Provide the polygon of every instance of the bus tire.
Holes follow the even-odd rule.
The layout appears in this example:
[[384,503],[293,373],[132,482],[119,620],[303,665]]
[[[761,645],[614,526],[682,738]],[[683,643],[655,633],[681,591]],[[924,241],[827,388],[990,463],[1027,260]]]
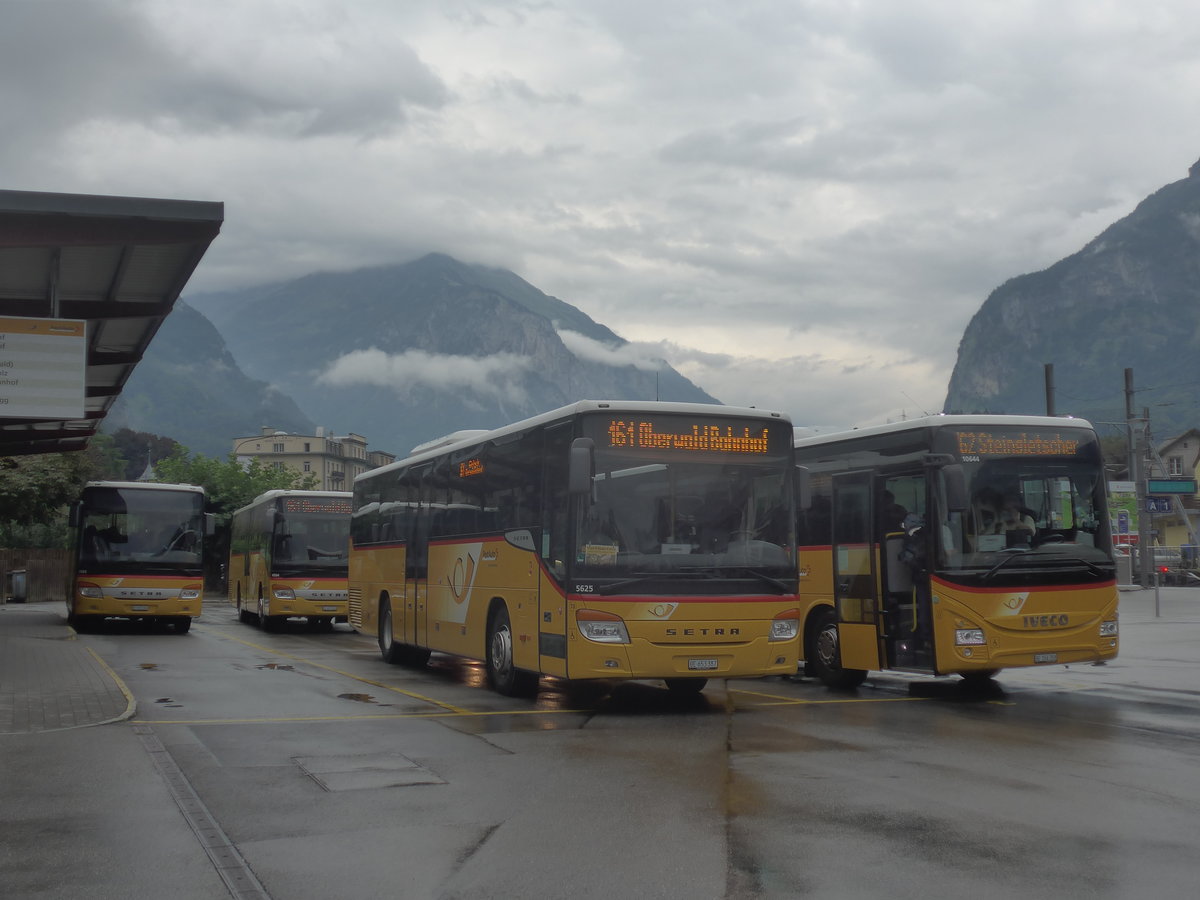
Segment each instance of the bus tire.
[[664,680],[668,689],[674,694],[680,695],[699,694],[707,684],[708,678],[666,678]]
[[836,615],[833,609],[827,607],[818,612],[806,637],[806,658],[809,671],[831,689],[850,689],[861,685],[866,677],[866,670],[844,669],[841,664],[839,640]]
[[514,645],[509,614],[505,605],[501,602],[492,611],[489,617],[486,650],[486,668],[488,684],[499,694],[506,696],[515,696],[529,693],[536,685],[536,677],[517,668],[514,659]]
[[175,617],[172,622],[175,633],[180,634],[185,634],[189,632],[192,622],[192,617],[182,616],[180,617]]
[[392,632],[392,614],[390,600],[384,596],[380,602],[378,620],[378,643],[383,660],[390,664],[401,664],[404,660],[403,645],[395,641]]

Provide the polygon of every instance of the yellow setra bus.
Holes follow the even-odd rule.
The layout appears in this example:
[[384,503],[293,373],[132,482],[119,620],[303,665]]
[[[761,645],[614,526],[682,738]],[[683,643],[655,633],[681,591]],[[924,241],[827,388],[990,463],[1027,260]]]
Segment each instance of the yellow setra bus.
[[831,686],[859,685],[869,670],[890,669],[985,680],[1004,668],[1111,660],[1118,652],[1118,599],[1103,466],[1098,440],[1090,424],[1078,418],[946,415],[797,439],[797,464],[807,472],[807,497],[798,519],[800,590],[804,615],[805,670]]
[[466,432],[418,449],[408,458],[355,478],[349,581],[349,618],[354,629],[376,636],[385,661],[424,664],[433,650],[484,661],[490,685],[502,694],[530,691],[540,674],[569,679],[663,679],[672,691],[701,691],[707,678],[795,673],[799,653],[794,525],[792,428],[786,417],[764,411],[685,403],[583,401],[491,432]]
[[69,517],[74,564],[73,586],[67,601],[68,623],[81,632],[105,618],[137,619],[171,624],[178,633],[186,633],[202,609],[204,541],[212,531],[213,517],[204,513],[205,494],[201,487],[190,485],[111,481],[87,482]]
[[303,617],[312,628],[329,630],[335,622],[347,621],[347,574],[351,495],[348,491],[270,490],[232,514],[227,591],[241,621],[258,624],[265,630],[277,630],[288,618]]

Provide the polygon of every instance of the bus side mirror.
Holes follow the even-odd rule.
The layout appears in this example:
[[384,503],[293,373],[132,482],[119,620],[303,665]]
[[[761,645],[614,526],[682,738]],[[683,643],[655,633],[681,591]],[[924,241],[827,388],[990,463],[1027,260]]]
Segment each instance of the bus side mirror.
[[68,516],[68,525],[72,528],[77,528],[80,524],[80,506],[77,502],[70,506]]
[[568,491],[571,496],[584,496],[591,498],[595,468],[594,442],[589,438],[577,438],[572,442],[569,453],[568,482]]
[[812,494],[808,468],[800,465],[796,466],[796,500],[798,509],[806,510],[810,508],[812,504]]
[[969,505],[966,487],[965,471],[961,463],[954,463],[941,468],[945,486],[947,507],[949,511],[958,512],[966,510]]
[[215,533],[216,527],[216,516],[212,513],[204,513],[204,534],[207,536],[211,536]]

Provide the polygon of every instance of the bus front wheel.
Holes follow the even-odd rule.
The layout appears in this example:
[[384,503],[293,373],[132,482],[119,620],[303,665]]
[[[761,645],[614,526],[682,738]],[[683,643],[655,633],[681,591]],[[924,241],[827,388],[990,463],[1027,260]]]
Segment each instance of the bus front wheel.
[[172,620],[174,631],[178,634],[184,634],[189,632],[192,622],[192,617],[183,616],[181,617],[177,617]]
[[513,647],[513,639],[509,615],[506,607],[502,604],[497,606],[490,616],[487,634],[486,665],[488,682],[496,692],[506,696],[513,696],[530,692],[536,684],[536,678],[529,673],[519,670],[515,665]]
[[863,670],[843,668],[841,663],[839,637],[836,615],[832,608],[826,608],[817,615],[807,641],[805,657],[812,673],[828,687],[839,689],[848,689],[862,685],[867,673]]

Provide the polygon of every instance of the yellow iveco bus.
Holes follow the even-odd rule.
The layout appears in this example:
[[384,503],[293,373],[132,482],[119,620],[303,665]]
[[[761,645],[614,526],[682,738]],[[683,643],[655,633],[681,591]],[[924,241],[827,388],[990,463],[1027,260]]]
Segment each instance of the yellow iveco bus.
[[289,617],[304,617],[312,628],[331,629],[334,622],[345,622],[347,614],[346,589],[351,492],[292,490],[270,490],[232,515],[228,575],[228,596],[242,622],[256,622],[265,630],[277,630]]
[[74,571],[73,586],[67,602],[68,622],[80,632],[101,619],[114,617],[170,623],[178,633],[188,632],[193,618],[202,614],[204,537],[211,532],[212,516],[204,514],[204,490],[193,485],[103,481],[87,483],[70,513]]
[[807,470],[809,500],[799,514],[799,557],[806,671],[834,687],[860,684],[869,670],[890,669],[986,680],[1003,668],[1102,661],[1115,657],[1118,650],[1118,601],[1101,452],[1092,425],[1078,418],[946,415],[796,440],[797,465]]
[[433,650],[484,661],[489,683],[503,695],[530,690],[540,674],[569,679],[663,679],[673,691],[700,691],[708,678],[794,673],[798,662],[792,428],[781,414],[703,404],[583,401],[491,432],[468,432],[415,450],[411,457],[355,478],[349,585],[350,625],[377,638],[385,661],[424,664]]

